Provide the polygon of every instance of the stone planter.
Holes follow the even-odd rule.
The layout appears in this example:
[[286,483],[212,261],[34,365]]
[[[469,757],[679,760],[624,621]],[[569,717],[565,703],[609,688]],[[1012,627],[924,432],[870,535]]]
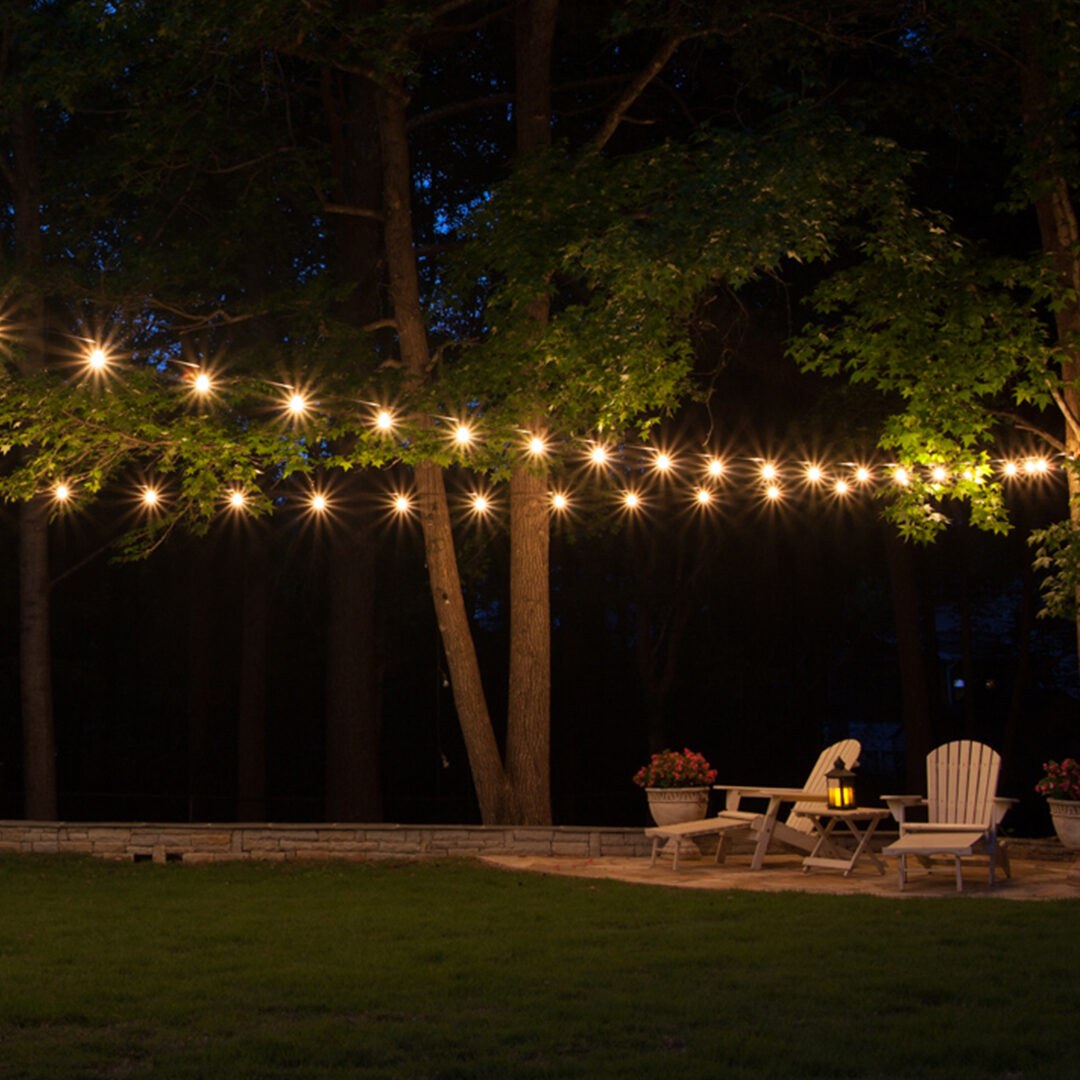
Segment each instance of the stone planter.
[[1056,833],[1063,845],[1068,849],[1080,852],[1080,802],[1073,800],[1067,800],[1048,798],[1047,801]]
[[709,786],[680,788],[647,788],[646,791],[650,812],[656,825],[663,826],[705,818],[708,804]]

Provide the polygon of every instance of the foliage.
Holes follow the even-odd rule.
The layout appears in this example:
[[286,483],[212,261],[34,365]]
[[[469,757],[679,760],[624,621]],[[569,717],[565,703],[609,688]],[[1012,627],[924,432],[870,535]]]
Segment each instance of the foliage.
[[[1067,298],[1043,262],[988,256],[952,232],[947,219],[918,212],[897,202],[872,223],[859,247],[863,260],[825,279],[809,299],[814,315],[790,347],[801,368],[869,384],[897,404],[886,423],[879,443],[909,471],[909,483],[894,487],[886,513],[907,537],[929,541],[948,523],[940,508],[947,498],[967,501],[973,525],[1000,533],[1007,529],[1000,481],[994,477],[989,456],[1001,427],[1025,422],[1024,408],[1035,416],[1052,405],[1054,393],[1062,390],[1058,348],[1051,343],[1046,315]],[[945,480],[936,480],[914,467],[945,467]]]
[[648,764],[642,767],[633,777],[633,782],[644,788],[677,788],[709,785],[715,781],[717,773],[702,755],[685,748],[682,752],[667,750],[653,754]]
[[1035,789],[1038,793],[1046,797],[1080,802],[1080,763],[1070,757],[1059,762],[1052,760],[1044,763],[1045,776],[1036,784]]
[[[716,288],[736,290],[791,263],[830,259],[841,228],[864,208],[899,196],[908,159],[888,141],[868,138],[828,117],[795,109],[768,129],[746,132],[706,130],[683,142],[669,141],[641,152],[612,158],[587,150],[573,154],[564,147],[523,163],[507,181],[477,205],[462,231],[468,243],[445,276],[439,309],[477,312],[472,340],[453,346],[434,392],[446,401],[479,398],[486,414],[541,417],[554,430],[624,432],[630,424],[646,428],[688,391],[698,305]],[[550,303],[550,316],[540,328],[531,309],[539,293]]]

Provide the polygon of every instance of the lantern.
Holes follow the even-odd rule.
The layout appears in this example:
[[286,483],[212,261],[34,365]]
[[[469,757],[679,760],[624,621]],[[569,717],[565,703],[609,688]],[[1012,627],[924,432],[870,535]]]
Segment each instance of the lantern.
[[854,773],[845,767],[844,761],[838,757],[833,768],[826,773],[826,785],[827,803],[830,810],[843,810],[855,808]]

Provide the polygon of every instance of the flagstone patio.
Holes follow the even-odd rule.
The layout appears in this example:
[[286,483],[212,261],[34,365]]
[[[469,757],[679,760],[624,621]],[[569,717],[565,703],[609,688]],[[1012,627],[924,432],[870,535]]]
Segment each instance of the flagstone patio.
[[672,871],[669,860],[650,867],[648,858],[609,856],[582,859],[510,854],[481,856],[483,863],[509,870],[564,875],[596,880],[617,880],[665,887],[715,890],[798,891],[821,894],[880,896],[889,899],[992,897],[1015,900],[1080,899],[1080,862],[1011,858],[1012,878],[1006,878],[999,871],[994,887],[988,886],[986,868],[974,865],[965,869],[963,894],[956,892],[954,871],[949,867],[929,875],[911,873],[904,893],[898,889],[895,861],[890,861],[887,875],[880,875],[871,864],[860,865],[847,879],[837,872],[815,870],[804,872],[800,855],[768,855],[762,871],[750,871],[746,859],[730,859],[724,865],[716,865],[710,857],[680,861],[679,871]]

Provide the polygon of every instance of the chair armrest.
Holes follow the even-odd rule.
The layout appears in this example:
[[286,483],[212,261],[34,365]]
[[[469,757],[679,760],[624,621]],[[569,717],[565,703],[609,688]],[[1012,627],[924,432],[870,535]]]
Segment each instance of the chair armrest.
[[812,792],[799,788],[775,787],[766,787],[754,785],[729,785],[715,784],[712,788],[727,792],[725,809],[730,810],[738,809],[741,798],[757,798],[780,802],[798,802],[803,801],[826,802],[825,792]]
[[905,823],[906,812],[908,808],[927,804],[926,798],[918,795],[882,795],[881,800],[886,803],[893,817],[902,827]]
[[739,786],[732,785],[714,784],[712,789],[725,792],[725,810],[730,811],[738,810],[742,798],[750,795],[754,792],[755,788],[747,785]]
[[996,827],[1003,818],[1008,810],[1020,800],[1016,798],[1012,798],[995,796],[993,800],[992,813],[992,824]]

